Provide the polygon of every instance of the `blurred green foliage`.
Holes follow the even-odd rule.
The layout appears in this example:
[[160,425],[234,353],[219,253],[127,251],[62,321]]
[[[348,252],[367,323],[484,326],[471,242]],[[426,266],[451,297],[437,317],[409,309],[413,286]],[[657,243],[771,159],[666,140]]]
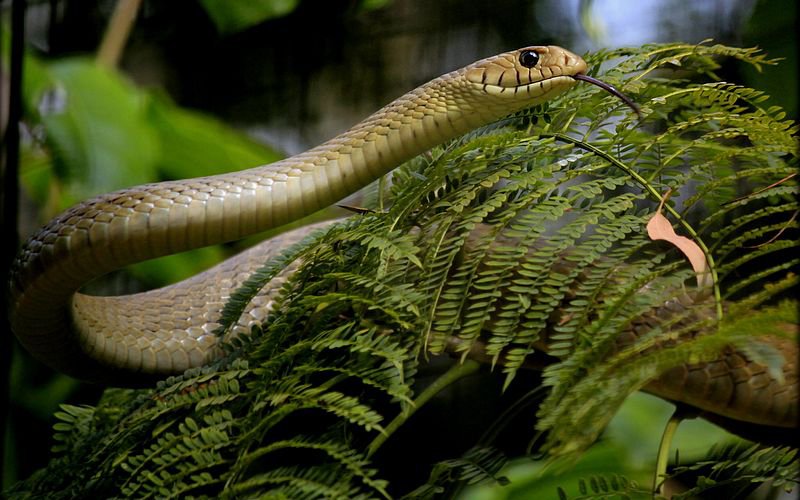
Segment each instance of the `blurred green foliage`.
[[[574,464],[554,463],[543,460],[519,459],[511,462],[500,474],[511,480],[509,485],[491,484],[480,484],[467,489],[460,498],[464,500],[518,500],[540,498],[557,498],[557,488],[562,488],[570,499],[579,496],[579,481],[595,477],[611,477],[621,475],[636,482],[628,492],[631,499],[642,499],[653,498],[650,489],[653,479],[652,473],[661,436],[657,431],[663,428],[674,409],[673,405],[653,396],[642,393],[635,393],[628,398],[612,420],[600,441],[591,448]],[[701,459],[712,445],[722,442],[740,442],[738,438],[704,420],[697,419],[682,422],[672,447],[686,464]]]
[[[244,30],[268,20],[290,14],[301,4],[301,0],[199,0],[219,31],[224,34],[230,34]],[[367,10],[380,8],[389,4],[392,0],[362,0],[356,3],[360,9]]]
[[798,107],[797,12],[797,2],[783,2],[771,0],[761,0],[757,4],[752,16],[749,20],[744,35],[744,40],[746,45],[758,45],[771,56],[783,59],[780,66],[776,68],[766,68],[763,72],[755,70],[752,66],[745,64],[740,65],[744,81],[750,86],[761,89],[771,96],[771,103],[781,106],[790,117],[797,117]]
[[298,5],[301,0],[199,0],[221,33],[230,33],[240,31],[269,19],[282,16],[291,13]]

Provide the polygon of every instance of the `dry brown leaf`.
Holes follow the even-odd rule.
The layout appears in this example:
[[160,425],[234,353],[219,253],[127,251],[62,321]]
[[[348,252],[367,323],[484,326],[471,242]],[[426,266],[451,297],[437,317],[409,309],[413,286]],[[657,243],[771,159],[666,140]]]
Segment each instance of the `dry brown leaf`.
[[647,228],[648,236],[653,240],[664,240],[670,243],[679,249],[687,258],[696,274],[698,288],[704,288],[711,285],[711,277],[706,259],[704,254],[700,247],[692,240],[686,237],[677,235],[668,219],[662,213],[663,206],[670,193],[669,191],[662,199],[657,212],[650,220],[647,224]]

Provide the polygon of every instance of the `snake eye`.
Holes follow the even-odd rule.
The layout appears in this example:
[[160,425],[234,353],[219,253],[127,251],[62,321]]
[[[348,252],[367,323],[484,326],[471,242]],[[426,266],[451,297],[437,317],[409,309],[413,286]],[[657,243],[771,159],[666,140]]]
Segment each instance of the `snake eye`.
[[534,51],[530,50],[523,50],[519,56],[519,61],[521,65],[527,68],[531,68],[535,66],[538,62],[540,57],[538,53]]

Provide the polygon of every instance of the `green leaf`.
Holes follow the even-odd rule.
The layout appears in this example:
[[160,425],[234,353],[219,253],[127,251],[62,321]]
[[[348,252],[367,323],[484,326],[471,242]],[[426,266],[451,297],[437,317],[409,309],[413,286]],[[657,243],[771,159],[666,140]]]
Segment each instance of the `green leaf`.
[[229,34],[244,30],[269,19],[284,16],[292,12],[299,5],[299,0],[199,0],[221,33]]
[[388,5],[393,0],[362,0],[360,5],[360,9],[367,11],[368,10],[376,10],[384,7]]
[[282,157],[280,153],[256,142],[238,131],[212,118],[193,111],[179,108],[164,98],[155,97],[149,101],[147,117],[161,144],[159,162],[159,168],[163,177],[178,179],[212,175],[251,167],[276,161]]
[[167,256],[138,263],[127,268],[130,273],[148,286],[161,286],[182,280],[194,275],[201,271],[211,267],[224,259],[226,254],[222,246],[210,246],[186,252]]

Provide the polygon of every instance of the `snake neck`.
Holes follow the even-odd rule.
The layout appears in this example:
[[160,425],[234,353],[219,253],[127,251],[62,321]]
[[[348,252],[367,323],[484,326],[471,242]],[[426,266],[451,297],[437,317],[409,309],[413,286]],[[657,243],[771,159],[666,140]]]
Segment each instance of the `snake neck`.
[[438,78],[398,98],[347,131],[308,151],[274,163],[241,171],[206,177],[144,185],[103,195],[76,205],[61,214],[27,241],[15,262],[12,272],[12,290],[23,291],[40,279],[51,290],[71,293],[91,279],[133,263],[174,253],[238,239],[285,224],[328,206],[366,185],[405,161],[436,146],[533,103],[520,100],[513,101],[488,95],[477,95],[474,87],[462,77],[466,68]]
[[[301,218],[342,199],[407,160],[446,141],[537,102],[537,98],[517,99],[485,93],[464,77],[468,67],[436,79],[400,97],[344,133],[308,151],[269,165],[221,175],[144,185],[96,197],[68,209],[27,241],[17,258],[11,271],[11,323],[21,342],[45,362],[69,373],[74,367],[74,361],[65,366],[63,351],[82,343],[82,351],[97,349],[93,331],[102,320],[94,316],[80,323],[81,307],[94,298],[74,293],[86,283],[99,276],[137,262],[244,237]],[[112,342],[108,342],[108,352],[90,355],[116,367],[121,362]],[[559,91],[572,85],[572,80],[561,82]]]

